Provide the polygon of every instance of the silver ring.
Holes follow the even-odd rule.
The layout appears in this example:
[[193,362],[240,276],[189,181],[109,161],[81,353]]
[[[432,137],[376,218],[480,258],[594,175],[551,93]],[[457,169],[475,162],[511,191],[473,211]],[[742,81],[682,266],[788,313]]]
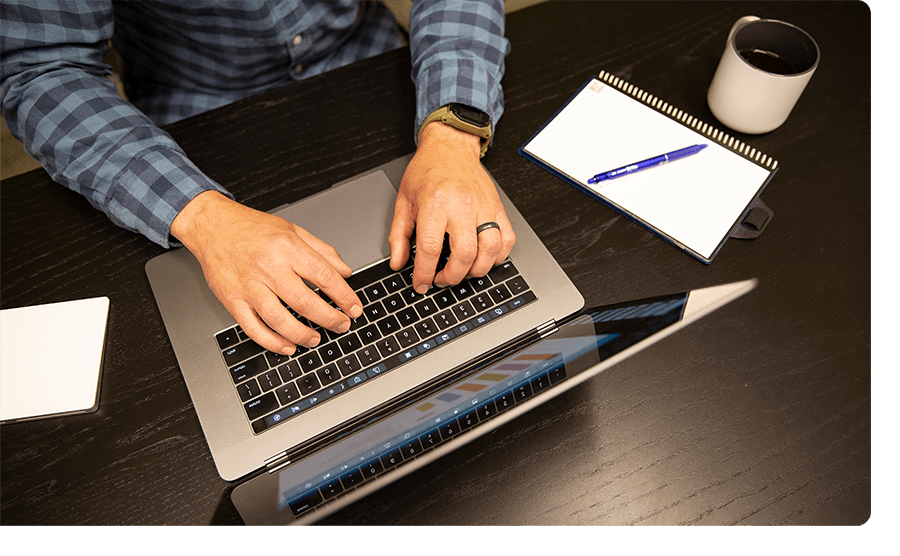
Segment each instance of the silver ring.
[[495,222],[486,222],[476,227],[476,235],[477,235],[486,230],[494,228],[500,230],[500,225]]

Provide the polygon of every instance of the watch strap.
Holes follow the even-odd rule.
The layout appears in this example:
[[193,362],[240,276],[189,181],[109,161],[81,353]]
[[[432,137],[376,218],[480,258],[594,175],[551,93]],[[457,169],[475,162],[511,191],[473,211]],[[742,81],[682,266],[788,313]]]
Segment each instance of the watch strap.
[[490,143],[492,133],[490,121],[486,126],[477,126],[461,119],[452,111],[449,105],[445,105],[431,113],[423,122],[420,126],[416,137],[420,137],[422,132],[427,125],[435,121],[440,121],[445,124],[460,130],[477,136],[481,138],[481,149],[480,156],[483,158]]

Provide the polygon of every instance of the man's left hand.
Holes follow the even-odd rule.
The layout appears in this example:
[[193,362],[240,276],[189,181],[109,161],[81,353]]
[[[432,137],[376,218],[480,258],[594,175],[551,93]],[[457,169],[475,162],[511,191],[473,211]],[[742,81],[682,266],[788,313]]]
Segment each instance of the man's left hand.
[[[399,270],[410,255],[410,239],[415,230],[416,252],[413,280],[414,290],[424,294],[433,282],[438,288],[457,284],[468,276],[483,276],[508,256],[516,239],[494,184],[480,163],[480,138],[439,122],[431,122],[421,133],[417,150],[406,170],[399,189],[389,236],[392,269]],[[444,268],[435,275],[443,245],[445,232],[449,235],[450,257]],[[500,226],[476,233],[477,226],[493,221]]]

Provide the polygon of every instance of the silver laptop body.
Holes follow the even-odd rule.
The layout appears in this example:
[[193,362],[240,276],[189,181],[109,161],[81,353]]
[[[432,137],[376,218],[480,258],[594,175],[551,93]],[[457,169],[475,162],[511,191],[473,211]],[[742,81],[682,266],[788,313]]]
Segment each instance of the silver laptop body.
[[[280,467],[287,453],[308,448],[363,419],[370,419],[398,397],[409,394],[505,346],[554,328],[554,323],[583,308],[583,298],[506,195],[497,187],[518,240],[509,256],[538,299],[428,353],[423,354],[386,373],[346,391],[258,434],[252,429],[214,335],[234,324],[234,320],[208,288],[199,265],[188,249],[174,249],[147,262],[146,271],[161,314],[219,474],[224,480],[235,480],[263,467]],[[354,271],[366,268],[390,256],[388,237],[396,192],[411,155],[390,162],[274,212],[331,244]]]

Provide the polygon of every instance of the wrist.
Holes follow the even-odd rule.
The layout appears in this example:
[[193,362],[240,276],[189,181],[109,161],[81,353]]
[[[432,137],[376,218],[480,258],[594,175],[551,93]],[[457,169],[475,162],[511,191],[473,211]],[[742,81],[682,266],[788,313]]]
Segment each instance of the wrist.
[[208,190],[197,195],[186,204],[176,216],[170,226],[170,234],[192,252],[199,248],[204,230],[210,229],[209,224],[214,216],[220,211],[220,207],[224,204],[233,203],[229,198],[216,191]]
[[481,149],[481,138],[477,136],[450,126],[439,121],[435,121],[428,124],[420,131],[418,149],[425,149],[438,148],[445,151],[450,150],[457,152],[462,152],[472,157],[476,160],[480,159]]

